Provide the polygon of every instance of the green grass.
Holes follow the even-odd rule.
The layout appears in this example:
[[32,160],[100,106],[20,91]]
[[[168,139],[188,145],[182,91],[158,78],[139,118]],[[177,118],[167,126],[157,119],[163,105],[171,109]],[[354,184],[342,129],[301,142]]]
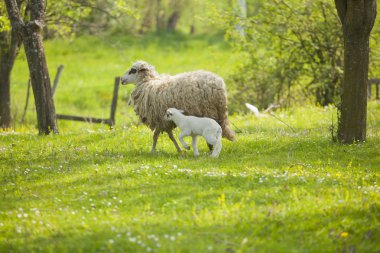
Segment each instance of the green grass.
[[[13,132],[0,132],[0,252],[252,252],[380,252],[380,222],[380,103],[372,100],[368,106],[368,142],[354,145],[342,145],[331,142],[330,128],[332,119],[336,122],[334,108],[300,107],[276,112],[277,117],[289,126],[272,117],[256,119],[250,114],[234,114],[229,118],[237,135],[236,142],[223,141],[223,148],[219,159],[209,159],[205,142],[200,142],[201,157],[194,158],[191,151],[179,156],[167,136],[160,137],[155,155],[151,154],[152,133],[146,126],[138,125],[132,109],[126,105],[132,86],[122,86],[120,90],[115,129],[110,131],[107,126],[59,120],[60,135],[37,136],[33,100],[30,104],[25,125],[19,123],[25,101],[27,73],[24,56],[20,55],[12,76],[12,100]],[[65,67],[55,98],[57,112],[85,116],[108,117],[114,77],[123,73],[134,60],[142,59],[154,64],[159,72],[174,73],[202,68],[216,72],[227,79],[240,59],[219,37],[191,37],[179,34],[168,34],[134,38],[125,36],[115,37],[81,37],[71,43],[59,40],[46,42],[46,51],[51,77],[60,63]]]
[[322,252],[379,252],[380,218],[380,189],[379,183],[380,156],[379,119],[380,103],[371,102],[369,108],[369,137],[366,143],[347,146],[331,143],[329,129],[332,108],[301,108],[276,114],[289,124],[295,131],[273,118],[254,119],[252,115],[236,115],[230,118],[239,132],[235,142],[223,141],[223,150],[218,160],[208,158],[206,143],[200,143],[201,156],[195,159],[190,151],[185,155],[177,155],[174,147],[165,135],[160,138],[156,156],[149,153],[152,134],[145,126],[117,126],[112,132],[104,127],[91,127],[86,123],[81,130],[43,137],[32,133],[1,133],[0,138],[0,252]]

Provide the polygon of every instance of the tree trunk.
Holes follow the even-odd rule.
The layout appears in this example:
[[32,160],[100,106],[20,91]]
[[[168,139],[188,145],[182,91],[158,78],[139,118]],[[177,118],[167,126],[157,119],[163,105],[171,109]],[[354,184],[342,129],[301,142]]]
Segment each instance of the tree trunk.
[[172,31],[174,31],[176,28],[178,21],[180,17],[180,15],[178,11],[174,11],[170,17],[169,17],[167,25],[167,30]]
[[235,15],[239,18],[239,22],[235,25],[235,29],[241,36],[245,36],[245,32],[244,28],[241,23],[240,19],[243,19],[247,17],[247,7],[246,0],[239,0],[235,2],[229,1],[231,6],[232,5],[236,4],[233,6],[235,10]]
[[10,83],[10,77],[14,62],[19,50],[21,43],[20,39],[15,32],[2,32],[0,35],[0,45],[1,43],[0,52],[0,128],[6,129],[10,127],[11,123],[11,114]]
[[5,129],[9,128],[10,126],[11,121],[10,98],[10,69],[9,69],[2,65],[5,65],[5,61],[7,60],[5,56],[1,56],[0,69],[0,128]]
[[369,36],[375,21],[376,15],[376,0],[363,0],[359,1],[351,0],[335,0],[336,7],[342,24],[344,37],[344,74],[343,89],[341,98],[340,113],[338,129],[338,140],[347,144],[352,143],[357,141],[361,142],[366,140],[367,93],[368,70],[369,60]]
[[165,29],[165,12],[161,2],[161,0],[156,0],[156,12],[155,16],[156,20],[156,31],[160,31],[164,29]]
[[359,34],[349,36],[345,35],[345,40],[344,44],[345,48],[344,59],[344,82],[342,96],[341,95],[340,119],[338,129],[338,139],[345,143],[352,143],[356,141],[366,141],[366,127],[367,105],[367,86],[368,74],[369,52],[369,37]]
[[43,21],[45,6],[43,0],[31,0],[29,4],[31,13],[30,20],[25,25],[21,17],[19,9],[15,0],[5,0],[9,16],[13,30],[21,34],[25,51],[27,58],[31,80],[35,101],[39,133],[42,134],[48,134],[51,132],[58,133],[58,128],[56,122],[56,116],[54,103],[51,90],[50,79],[47,66],[42,39]]
[[39,133],[42,134],[48,134],[52,131],[57,134],[58,131],[56,124],[56,116],[54,103],[52,95],[50,79],[45,56],[42,39],[42,36],[39,29],[27,29],[24,38],[24,46],[30,71],[31,80],[36,106],[38,123]]

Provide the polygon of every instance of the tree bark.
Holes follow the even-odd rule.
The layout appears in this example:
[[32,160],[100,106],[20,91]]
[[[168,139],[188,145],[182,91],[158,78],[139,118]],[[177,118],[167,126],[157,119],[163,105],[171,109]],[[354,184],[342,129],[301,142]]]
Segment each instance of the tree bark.
[[51,86],[49,74],[47,66],[43,44],[42,35],[45,5],[43,0],[31,0],[29,4],[30,12],[30,21],[24,24],[20,14],[20,11],[15,0],[5,0],[9,16],[13,30],[21,35],[27,59],[35,101],[39,133],[41,134],[58,133],[58,128],[56,122],[56,116],[54,103],[51,90]]
[[10,82],[10,77],[14,62],[19,50],[21,44],[21,40],[14,31],[10,32],[4,32],[0,33],[0,88],[0,128],[6,129],[10,127],[11,123],[11,113]]
[[376,0],[335,0],[335,4],[342,24],[344,39],[344,72],[343,89],[341,98],[339,123],[338,128],[338,140],[344,143],[362,142],[366,140],[367,93],[368,72],[369,60],[369,36],[375,21],[376,15]]
[[174,11],[170,17],[169,17],[167,25],[167,30],[171,31],[175,31],[176,27],[180,17],[180,15],[178,11]]

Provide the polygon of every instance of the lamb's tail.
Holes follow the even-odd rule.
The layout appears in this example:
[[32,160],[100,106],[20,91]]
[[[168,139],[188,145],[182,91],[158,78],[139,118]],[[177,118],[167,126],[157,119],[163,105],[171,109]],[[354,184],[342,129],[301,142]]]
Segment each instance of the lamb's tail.
[[222,147],[222,129],[219,129],[217,133],[216,140],[217,138],[217,141],[215,145],[214,144],[214,148],[211,156],[215,158],[217,158],[219,155],[221,151]]

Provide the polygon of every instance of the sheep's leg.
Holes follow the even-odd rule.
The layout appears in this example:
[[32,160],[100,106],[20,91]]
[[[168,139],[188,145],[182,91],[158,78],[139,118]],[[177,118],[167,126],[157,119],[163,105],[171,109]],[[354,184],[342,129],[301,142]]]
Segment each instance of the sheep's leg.
[[208,149],[209,147],[210,152],[212,152],[214,147],[212,144],[207,143]]
[[191,135],[189,134],[188,133],[183,131],[183,132],[180,133],[179,138],[180,141],[182,145],[185,149],[190,150],[190,148],[188,144],[183,140],[183,136],[184,137]]
[[156,129],[153,136],[153,143],[151,151],[151,153],[155,153],[156,151],[156,146],[158,138],[160,134],[160,131]]
[[198,156],[199,154],[198,148],[197,145],[197,136],[193,136],[192,139],[192,145],[194,152],[194,156]]
[[182,151],[175,138],[172,132],[173,131],[169,131],[167,132],[169,136],[169,137],[175,146],[178,152],[179,153],[183,152]]

